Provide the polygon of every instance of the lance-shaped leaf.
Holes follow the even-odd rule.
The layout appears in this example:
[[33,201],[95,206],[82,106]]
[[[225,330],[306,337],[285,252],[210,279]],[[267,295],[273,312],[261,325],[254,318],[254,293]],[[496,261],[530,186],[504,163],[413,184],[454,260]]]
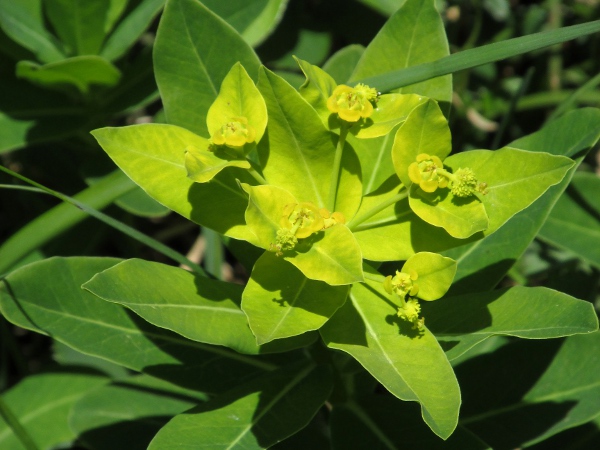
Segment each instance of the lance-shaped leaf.
[[[274,365],[256,357],[243,355],[227,349],[191,341],[169,331],[152,326],[118,305],[104,301],[79,287],[96,274],[113,266],[120,261],[110,258],[80,258],[53,258],[31,264],[14,271],[0,282],[0,310],[7,319],[18,326],[51,336],[55,339],[83,353],[103,358],[131,369],[139,371],[189,387],[214,392],[221,390],[240,376],[248,379],[265,370],[275,369]],[[214,377],[214,371],[219,371],[220,377]]]
[[337,85],[334,79],[326,72],[322,69],[298,58],[295,58],[306,78],[305,82],[300,86],[299,91],[302,96],[318,113],[325,127],[329,128],[331,112],[327,107],[327,99],[330,97]]
[[460,168],[468,167],[472,169],[479,181],[487,183],[487,193],[480,197],[489,218],[489,227],[485,230],[485,234],[491,234],[517,213],[528,206],[541,196],[549,187],[559,183],[574,164],[573,160],[562,156],[557,156],[539,152],[532,152],[511,148],[504,148],[496,151],[478,150],[460,153],[447,158],[444,162],[454,172]]
[[189,178],[194,181],[200,183],[205,183],[211,180],[224,169],[228,167],[237,167],[243,169],[249,169],[251,166],[248,160],[238,155],[232,155],[224,148],[215,147],[213,151],[208,150],[208,148],[200,148],[193,146],[188,146],[185,151],[185,166]]
[[429,329],[443,342],[449,359],[456,358],[478,343],[493,335],[507,335],[533,339],[546,339],[596,331],[599,325],[592,304],[553,290],[541,287],[531,288],[518,286],[513,288],[446,298],[441,302],[422,304],[422,311]]
[[[258,146],[263,174],[270,184],[286,189],[301,202],[307,201],[324,208],[329,192],[337,136],[327,131],[317,113],[302,97],[299,93],[280,77],[264,68],[260,73],[258,86],[266,101],[269,116],[268,133]],[[350,146],[346,146],[343,152],[341,172],[337,191],[336,210],[344,214],[346,218],[352,217],[358,208],[362,192],[360,166],[357,157]]]
[[[527,448],[562,431],[585,423],[598,417],[600,413],[600,359],[596,357],[600,343],[600,332],[586,335],[572,336],[563,341],[517,341],[502,347],[491,354],[481,355],[458,366],[457,373],[464,388],[464,403],[460,422],[495,448]],[[483,378],[492,389],[475,388]]]
[[220,85],[234,64],[240,62],[248,71],[252,77],[256,77],[260,62],[253,50],[232,27],[197,0],[170,0],[166,6],[161,19],[154,48],[154,66],[157,82],[163,102],[168,122],[181,126],[204,136],[209,136],[206,124],[207,111],[217,97]]
[[107,60],[98,56],[88,55],[90,56],[78,56],[43,65],[28,61],[21,61],[17,64],[16,73],[17,77],[25,79],[44,87],[54,87],[58,89],[64,89],[65,85],[72,85],[83,94],[88,94],[93,85],[108,87],[116,85],[121,77],[121,72]]
[[241,353],[251,354],[266,353],[273,351],[285,351],[306,345],[314,340],[314,336],[307,335],[300,339],[284,340],[265,347],[258,346],[248,326],[248,322],[240,307],[243,286],[206,278],[175,267],[135,259],[125,261],[97,274],[82,286],[95,295],[105,300],[120,304],[130,309],[154,325],[170,330],[195,341],[211,344],[227,346]]
[[[3,393],[3,401],[26,430],[38,448],[51,448],[74,439],[76,435],[68,425],[69,414],[75,402],[89,392],[106,383],[108,379],[92,372],[78,372],[76,368],[72,368],[72,373],[47,373],[29,376],[7,391]],[[23,445],[4,421],[0,421],[0,448],[7,449],[24,449]]]
[[[69,420],[69,425],[79,438],[91,448],[104,448],[114,450],[124,450],[145,449],[155,435],[172,417],[206,401],[208,396],[201,392],[180,388],[175,385],[144,375],[124,376],[119,380],[91,391],[78,400],[72,408]],[[135,434],[135,443],[130,437]],[[105,431],[110,427],[110,432]]]
[[122,170],[149,195],[160,203],[189,219],[228,236],[253,242],[255,238],[251,232],[245,225],[244,212],[247,205],[247,197],[238,185],[236,179],[248,183],[255,183],[254,179],[244,170],[233,168],[216,176],[210,183],[198,184],[189,179],[184,165],[185,149],[190,146],[201,148],[207,145],[206,139],[177,126],[161,124],[144,124],[135,126],[94,130],[92,133],[102,147]]
[[350,296],[351,301],[347,301],[329,321],[321,328],[320,332],[328,347],[341,350],[353,356],[379,381],[393,394],[403,400],[420,402],[424,420],[437,435],[446,439],[456,427],[461,399],[459,387],[451,367],[443,351],[432,333],[425,328],[421,334],[412,330],[409,324],[398,319],[396,314],[397,306],[390,302],[390,297],[383,288],[383,284],[368,280],[364,283],[353,285]]
[[402,267],[401,272],[409,274],[415,272],[418,276],[416,283],[418,287],[418,291],[415,295],[420,299],[428,301],[437,300],[446,294],[452,283],[457,268],[456,261],[435,253],[425,252],[419,252],[408,259]]
[[[405,2],[387,22],[367,47],[351,77],[351,81],[358,80],[428,62],[436,60],[450,54],[443,22],[435,6],[434,0],[412,0]],[[452,95],[452,75],[446,75],[395,90],[395,92],[406,94],[413,93],[429,97],[442,102],[450,103]]]
[[327,399],[332,389],[332,376],[328,366],[311,366],[303,368],[294,365],[283,370],[278,371],[239,387],[206,403],[177,416],[158,432],[148,448],[150,450],[166,450],[186,447],[195,448],[200,442],[204,446],[215,449],[229,449],[234,450],[268,448],[306,426],[317,411]]
[[256,263],[242,295],[242,309],[248,318],[251,329],[260,345],[276,339],[299,335],[311,330],[317,330],[326,322],[345,301],[348,293],[348,286],[331,286],[324,282],[307,279],[300,271],[291,264],[270,252],[265,252]]
[[234,64],[222,83],[217,97],[209,109],[207,115],[207,126],[210,137],[225,124],[242,117],[247,119],[247,126],[252,127],[255,133],[255,138],[253,142],[259,142],[264,134],[267,124],[267,109],[263,98],[243,66],[239,62]]
[[[298,268],[308,278],[315,280],[320,280],[332,285],[342,285],[362,281],[362,259],[359,245],[350,230],[343,224],[337,224],[325,230],[300,239],[293,250],[283,252],[282,258],[288,261]],[[261,186],[255,186],[243,185],[250,196],[246,213],[246,220],[248,227],[256,237],[256,245],[268,250],[273,250],[277,237],[277,231],[282,228],[281,221],[285,206],[299,203],[295,197],[284,189],[269,185]]]

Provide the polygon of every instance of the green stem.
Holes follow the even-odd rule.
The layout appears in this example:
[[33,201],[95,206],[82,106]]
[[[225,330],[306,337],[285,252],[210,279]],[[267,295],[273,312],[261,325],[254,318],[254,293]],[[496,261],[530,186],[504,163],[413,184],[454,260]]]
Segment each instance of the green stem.
[[222,281],[223,248],[219,233],[208,228],[204,227],[202,231],[206,243],[204,260],[206,271],[218,279]]
[[249,174],[260,184],[262,185],[266,185],[268,184],[265,178],[252,167],[249,169],[248,170]]
[[382,202],[369,210],[365,213],[360,216],[356,217],[350,221],[347,225],[350,230],[353,231],[361,224],[370,218],[387,208],[387,207],[400,201],[407,197],[408,197],[408,190],[404,189],[403,191],[388,199]]
[[21,424],[17,418],[8,407],[0,395],[0,415],[21,443],[25,449],[30,450],[39,450],[38,447],[33,440],[26,430]]
[[329,211],[334,212],[337,193],[338,182],[339,180],[341,163],[343,151],[348,131],[348,124],[344,121],[342,121],[339,138],[337,145],[332,169],[329,193],[329,197],[327,203],[327,207]]

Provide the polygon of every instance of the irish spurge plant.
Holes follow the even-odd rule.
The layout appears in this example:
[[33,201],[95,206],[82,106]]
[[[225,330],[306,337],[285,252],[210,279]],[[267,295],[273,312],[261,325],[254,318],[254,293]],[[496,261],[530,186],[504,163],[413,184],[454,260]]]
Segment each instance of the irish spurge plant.
[[[306,79],[298,90],[262,64],[241,37],[199,3],[191,0],[168,1],[157,38],[154,61],[168,123],[99,128],[91,133],[114,162],[151,197],[181,215],[232,240],[242,241],[262,251],[248,268],[249,278],[244,287],[155,262],[88,259],[68,280],[92,311],[96,304],[106,315],[121,314],[116,339],[135,322],[143,331],[133,359],[127,349],[94,351],[123,365],[216,396],[211,400],[175,417],[154,436],[150,449],[174,448],[201,442],[208,448],[267,448],[304,428],[324,405],[335,415],[344,408],[356,408],[358,396],[374,390],[359,388],[360,380],[375,380],[400,401],[419,402],[423,421],[444,440],[456,429],[462,397],[451,362],[488,337],[500,334],[529,338],[549,338],[596,331],[598,322],[591,304],[545,288],[513,288],[491,291],[508,267],[475,254],[496,252],[495,235],[514,236],[517,249],[534,237],[536,231],[511,225],[519,216],[537,224],[564,188],[582,157],[578,142],[551,139],[585,118],[576,112],[557,120],[553,126],[497,150],[471,150],[452,154],[452,137],[448,122],[452,79],[445,76],[384,90],[374,82],[379,75],[447,55],[447,45],[433,1],[409,0],[387,23],[342,81],[306,61],[296,60]],[[16,271],[11,294],[3,296],[3,312],[19,325],[35,328],[37,311],[20,312],[14,300],[20,294]],[[422,34],[410,50],[417,56],[406,59],[406,22],[425,20],[435,32]],[[207,39],[195,25],[190,40],[180,39],[182,14],[187,23],[201,24],[219,36],[218,44]],[[67,260],[54,260],[46,264],[73,264]],[[159,358],[149,348],[164,350]]]

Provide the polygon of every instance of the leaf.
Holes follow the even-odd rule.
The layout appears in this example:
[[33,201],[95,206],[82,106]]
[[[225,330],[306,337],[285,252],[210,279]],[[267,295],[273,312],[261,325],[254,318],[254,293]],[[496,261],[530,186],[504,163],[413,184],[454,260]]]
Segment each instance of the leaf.
[[[496,232],[473,244],[464,245],[444,254],[456,260],[459,267],[451,293],[456,294],[475,292],[492,289],[503,277],[515,260],[517,260],[537,234],[553,206],[567,185],[574,169],[573,167],[560,184],[552,187],[529,207],[514,216]],[[509,144],[509,147],[532,151],[547,151],[553,154],[573,157],[578,156],[579,163],[585,150],[594,145],[600,136],[600,111],[592,108],[584,108],[567,114],[537,132]]]
[[422,310],[428,327],[443,344],[449,359],[456,358],[478,343],[494,335],[506,335],[532,339],[546,339],[592,332],[598,330],[598,321],[591,304],[585,301],[579,300],[557,291],[541,287],[532,288],[517,286],[513,288],[445,298],[441,301],[429,304],[422,304]]
[[420,420],[418,406],[401,402],[391,396],[375,395],[370,395],[351,402],[334,404],[330,419],[331,423],[332,449],[337,450],[355,448],[368,449],[385,448],[394,450],[404,448],[421,448],[429,450],[442,449],[480,450],[491,449],[461,425],[455,431],[445,442],[441,440],[431,432],[429,428]]
[[211,180],[224,169],[228,167],[237,167],[243,169],[250,169],[251,165],[246,159],[238,156],[233,156],[220,149],[213,151],[207,150],[210,145],[207,141],[203,148],[199,148],[191,146],[186,149],[185,154],[185,167],[189,178],[195,182],[200,183],[205,183]]
[[448,438],[455,428],[458,420],[458,412],[460,405],[460,394],[458,384],[446,356],[433,335],[426,328],[421,335],[411,331],[410,325],[400,320],[396,314],[397,306],[391,303],[388,294],[384,291],[382,283],[376,283],[368,280],[364,283],[353,285],[350,298],[320,330],[321,335],[328,347],[344,351],[352,356],[394,395],[402,400],[419,402],[424,420],[434,432],[443,439]]
[[242,309],[246,315],[252,331],[256,337],[258,343],[262,344],[274,340],[299,335],[308,331],[319,329],[345,301],[348,294],[348,287],[331,286],[323,282],[308,279],[296,268],[270,252],[265,252],[256,263],[242,295]]
[[415,295],[420,299],[428,301],[436,300],[445,295],[453,281],[457,266],[455,261],[435,253],[425,252],[419,252],[408,259],[403,266],[401,272],[411,274],[414,270],[418,275],[416,282],[418,286],[418,291]]
[[58,40],[45,29],[44,20],[42,13],[41,0],[22,0],[17,2],[5,1],[0,4],[0,24],[4,32],[12,39],[27,49],[32,51],[40,61],[47,63],[59,61],[66,57],[61,50]]
[[593,209],[588,201],[597,202],[595,198],[600,190],[600,180],[596,174],[581,172],[576,172],[571,183],[572,191],[567,190],[558,200],[540,231],[538,235],[541,239],[562,248],[568,249],[589,263],[600,268],[600,248],[597,244],[600,240],[600,216],[597,209]]
[[[503,347],[491,354],[483,355],[468,361],[457,368],[457,372],[465,389],[463,416],[460,422],[495,448],[521,448],[530,446],[562,431],[582,424],[594,419],[600,414],[599,359],[594,357],[600,344],[600,333],[568,337],[562,344],[555,341],[517,341]],[[493,390],[476,389],[474,384],[485,378],[489,386],[494,386]]]
[[202,277],[178,268],[136,259],[132,259],[118,264],[97,274],[81,287],[106,301],[117,303],[130,309],[152,324],[175,332],[189,339],[203,343],[226,346],[244,354],[253,354],[285,351],[308,344],[313,339],[309,336],[293,340],[279,341],[273,345],[262,347],[257,346],[253,335],[248,327],[248,322],[240,307],[243,286]]
[[210,9],[224,19],[239,32],[249,45],[256,47],[266,39],[273,31],[280,21],[285,11],[287,4],[287,0],[237,0],[225,2],[218,0],[204,0],[203,3]]
[[235,63],[241,62],[254,80],[260,63],[255,53],[234,29],[196,0],[170,0],[163,13],[154,48],[154,65],[157,83],[161,94],[168,122],[185,128],[207,137],[206,115],[210,106],[216,98],[222,81]]
[[397,179],[395,174],[394,167],[392,160],[392,147],[395,133],[392,131],[386,135],[377,138],[369,139],[357,139],[351,134],[348,135],[348,142],[355,151],[360,161],[361,171],[363,179],[363,194],[369,194],[375,191],[382,186],[382,184],[392,176]]
[[88,94],[92,86],[96,86],[111,87],[117,84],[121,76],[121,72],[108,61],[101,57],[97,56],[77,56],[56,62],[43,65],[27,61],[20,61],[17,65],[16,73],[18,78],[22,78],[44,87],[62,88],[65,85],[72,85],[83,94]]
[[418,154],[426,154],[439,157],[443,161],[450,153],[452,148],[449,124],[438,105],[435,101],[430,100],[411,109],[406,120],[400,127],[396,133],[392,149],[393,166],[402,183],[408,188],[412,183],[408,175],[408,167],[415,162]]
[[165,4],[165,0],[141,0],[134,9],[128,12],[127,16],[123,18],[107,39],[100,53],[100,55],[109,60],[114,61],[124,56],[128,49],[132,47],[146,29],[151,25],[153,21]]
[[264,134],[267,123],[267,111],[265,102],[256,86],[244,68],[240,63],[235,63],[223,81],[219,93],[217,97],[210,107],[207,114],[207,126],[210,137],[224,125],[236,118],[243,117],[248,120],[248,125],[255,129],[256,135],[255,142],[259,142]]
[[180,388],[171,384],[145,375],[125,377],[108,385],[102,386],[79,399],[72,408],[69,424],[78,437],[92,448],[103,448],[115,450],[145,450],[156,433],[170,418],[207,400],[206,394]]
[[295,58],[306,78],[305,82],[300,86],[299,91],[301,95],[315,110],[319,115],[325,127],[329,129],[329,119],[332,113],[327,106],[327,100],[332,94],[338,83],[328,74],[324,70],[301,59]]
[[[3,394],[3,400],[31,437],[38,448],[51,448],[74,439],[76,435],[69,427],[67,421],[71,408],[76,401],[90,391],[106,383],[107,379],[95,373],[78,372],[73,367],[71,373],[52,372],[28,376]],[[24,449],[23,445],[12,432],[11,428],[3,421],[0,421],[0,447],[4,449]]]
[[[433,0],[412,0],[404,3],[390,18],[368,46],[350,78],[354,82],[369,77],[380,75],[437,60],[449,55],[449,49],[442,19],[436,9]],[[418,83],[399,88],[399,84],[391,88],[384,86],[377,82],[368,84],[382,92],[386,92],[392,89],[396,92],[406,94],[413,93],[432,98],[440,102],[450,103],[452,94],[452,80],[450,76],[427,79],[422,83],[423,78]]]
[[[188,387],[214,392],[221,390],[241,377],[248,379],[265,370],[271,370],[275,368],[272,364],[258,358],[239,354],[229,350],[190,341],[180,336],[153,326],[129,313],[122,307],[102,300],[79,287],[94,275],[116,264],[119,260],[108,258],[80,258],[52,258],[23,267],[11,273],[0,284],[0,310],[6,319],[23,328],[50,335],[53,339],[66,344],[83,353],[100,357],[134,370],[140,371]],[[218,377],[213,376],[216,370]]]
[[155,437],[148,448],[149,450],[182,448],[183,446],[194,447],[200,442],[214,449],[260,449],[267,448],[291,435],[305,426],[327,399],[332,389],[332,379],[329,366],[311,366],[303,368],[293,366],[276,372],[233,390],[228,393],[173,418]]
[[454,173],[459,167],[468,167],[472,169],[480,181],[487,183],[487,194],[481,197],[489,219],[489,227],[485,230],[485,234],[491,234],[515,214],[528,206],[541,196],[549,187],[559,183],[574,164],[571,159],[540,152],[530,152],[513,148],[506,147],[496,151],[476,150],[453,155],[445,160],[444,164],[450,167]]
[[209,183],[200,184],[192,182],[188,177],[184,164],[184,149],[191,145],[198,147],[205,145],[206,140],[184,129],[172,125],[156,124],[144,124],[134,126],[94,130],[92,133],[104,149],[120,168],[148,194],[160,203],[187,218],[228,236],[252,242],[256,239],[245,225],[244,212],[247,205],[247,197],[238,186],[236,179],[248,183],[256,182],[243,170],[232,169],[218,175]]
[[111,0],[52,0],[43,2],[49,20],[57,34],[66,47],[67,53],[71,55],[98,55],[105,37],[105,23],[107,19]]
[[333,78],[337,84],[346,84],[353,72],[365,49],[362,45],[352,44],[339,50],[330,57],[323,65],[323,70],[333,77]]

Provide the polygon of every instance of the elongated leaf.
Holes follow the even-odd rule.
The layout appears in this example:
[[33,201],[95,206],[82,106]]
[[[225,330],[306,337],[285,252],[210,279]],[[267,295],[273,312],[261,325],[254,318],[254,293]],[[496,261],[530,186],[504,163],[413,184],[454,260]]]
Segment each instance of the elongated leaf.
[[396,84],[393,88],[379,81],[378,76],[410,67],[437,60],[450,54],[442,19],[436,9],[433,0],[410,0],[405,2],[387,22],[366,49],[351,77],[352,82],[362,79],[376,77],[376,81],[365,83],[384,93],[394,88],[394,92],[419,94],[449,104],[452,96],[452,77],[448,76],[436,78],[430,77],[415,81],[429,80],[421,83]]
[[592,202],[600,191],[600,180],[596,174],[579,172],[574,175],[571,185],[574,191],[567,191],[560,197],[543,226],[538,236],[542,239],[555,245],[570,250],[588,262],[600,268],[600,218],[598,210],[594,211],[586,201],[588,197]]
[[[518,341],[503,347],[491,354],[479,356],[464,363],[456,369],[464,389],[464,408],[461,423],[496,448],[519,448],[528,447],[566,429],[583,424],[597,417],[600,413],[600,370],[598,358],[594,357],[600,344],[600,333],[568,337],[561,346],[557,341]],[[483,390],[474,386],[484,378],[493,389]]]
[[439,340],[444,341],[448,359],[454,359],[478,343],[493,335],[506,335],[532,339],[546,339],[593,332],[598,329],[598,322],[592,304],[543,287],[531,288],[517,286],[509,289],[445,298],[441,301],[422,305],[423,315],[429,328]]
[[385,92],[463,70],[536,50],[600,31],[600,19],[586,23],[542,32],[491,44],[453,54],[434,61],[428,62],[404,69],[379,75],[366,75],[359,80],[352,76],[356,81],[377,87],[381,92]]
[[329,119],[332,113],[327,106],[327,101],[333,92],[337,85],[334,79],[322,69],[305,61],[295,58],[306,78],[305,82],[300,86],[299,91],[303,98],[316,110],[325,126],[329,129]]
[[239,156],[234,157],[224,151],[219,150],[211,151],[208,148],[208,141],[204,144],[206,148],[187,147],[185,154],[185,166],[189,178],[198,183],[205,183],[211,180],[223,170],[228,167],[237,167],[243,169],[250,169],[251,165],[246,159]]
[[303,346],[311,342],[315,338],[307,335],[302,339],[279,341],[273,345],[262,347],[257,346],[254,337],[250,331],[246,317],[240,308],[242,290],[242,286],[201,277],[181,269],[156,263],[133,259],[118,264],[96,275],[89,281],[83,285],[84,289],[105,300],[120,304],[132,310],[154,325],[173,331],[195,341],[211,344],[223,345],[242,353],[250,354],[267,353],[271,351],[284,351]]
[[[71,440],[76,437],[75,433],[69,428],[67,420],[71,409],[76,401],[90,391],[107,382],[107,378],[100,376],[95,373],[78,373],[74,370],[70,373],[47,373],[27,377],[15,386],[3,394],[3,400],[32,438],[38,448],[52,448],[57,445]],[[24,448],[8,426],[4,421],[0,421],[0,447],[4,449],[11,449],[20,450]]]
[[111,61],[116,60],[123,56],[149,26],[165,4],[165,0],[141,0],[134,10],[130,11],[128,15],[120,22],[116,28],[107,39],[100,53],[100,55]]
[[348,293],[348,287],[331,286],[321,281],[309,280],[291,264],[282,260],[273,253],[265,252],[255,264],[250,278],[242,296],[242,308],[248,318],[249,324],[259,344],[319,329],[345,301]]
[[206,116],[208,109],[217,96],[221,83],[233,65],[238,62],[244,66],[252,78],[256,80],[259,61],[254,52],[237,32],[221,19],[196,0],[170,0],[165,8],[160,24],[154,49],[154,67],[168,122],[185,128],[207,137]]
[[209,183],[200,184],[192,182],[188,177],[184,164],[184,149],[190,145],[201,147],[205,144],[206,140],[182,128],[170,125],[158,124],[141,125],[117,128],[105,128],[96,130],[92,133],[104,149],[132,180],[142,187],[152,198],[183,216],[228,236],[253,242],[254,238],[245,225],[244,213],[247,203],[247,197],[237,184],[236,178],[250,184],[256,182],[243,170],[231,169],[218,175]]
[[460,425],[453,434],[445,442],[434,435],[420,419],[418,406],[397,401],[394,397],[378,395],[361,398],[358,402],[335,404],[331,413],[332,449],[341,450],[353,448],[369,449],[382,448],[393,450],[400,450],[406,448],[421,448],[429,450],[444,449],[479,450],[492,449]]
[[20,61],[17,65],[16,73],[19,78],[23,78],[42,86],[61,88],[64,85],[72,85],[82,93],[87,94],[93,85],[108,87],[116,85],[121,77],[120,71],[108,61],[101,57],[97,56],[77,56],[60,61],[43,65],[26,61]]
[[[526,209],[516,215],[497,231],[483,240],[444,253],[458,262],[458,269],[454,284],[450,292],[456,294],[475,292],[492,289],[501,279],[513,263],[524,251],[540,229],[553,206],[567,185],[574,170],[573,168],[560,184],[552,187],[539,199]],[[530,151],[544,151],[552,154],[576,157],[579,164],[586,149],[594,145],[600,136],[600,111],[592,108],[584,108],[564,115],[539,131],[509,144],[513,148],[517,148]]]
[[69,424],[78,437],[92,448],[103,448],[115,450],[145,450],[153,437],[170,418],[207,400],[207,396],[202,393],[180,388],[169,383],[144,375],[127,377],[90,392],[78,400],[72,408]]
[[41,0],[24,0],[16,2],[8,1],[0,2],[0,24],[4,32],[11,38],[21,45],[34,53],[40,61],[47,63],[58,61],[63,59],[67,56],[60,50],[60,45],[56,39],[45,29],[44,20],[42,13]]
[[194,447],[200,442],[205,446],[215,449],[260,449],[267,448],[289,436],[305,426],[329,396],[332,388],[332,380],[329,367],[323,366],[300,368],[293,366],[285,370],[281,370],[243,386],[176,417],[160,430],[149,446],[149,450],[181,448],[185,446]]
[[390,300],[381,283],[367,282],[353,285],[350,298],[326,324],[321,328],[320,332],[328,347],[341,350],[353,356],[380,382],[393,394],[402,400],[417,401],[421,404],[422,416],[433,432],[444,439],[448,438],[455,428],[458,420],[458,411],[460,404],[460,394],[458,384],[449,363],[434,336],[425,328],[421,334],[411,329],[410,324],[402,321],[396,316],[397,308]]
[[[0,311],[11,322],[23,328],[46,334],[84,353],[104,358],[134,370],[140,371],[190,387],[215,391],[221,390],[241,375],[249,378],[264,370],[274,369],[273,365],[255,357],[241,355],[229,350],[190,341],[178,335],[151,325],[135,317],[120,306],[102,300],[79,287],[97,273],[117,264],[118,260],[107,258],[83,258],[53,258],[29,265],[15,271],[5,278],[0,285]],[[215,378],[213,370],[219,372],[219,376]]]
[[105,26],[111,2],[110,0],[52,0],[44,2],[47,15],[54,29],[64,44],[68,53],[72,55],[97,55],[105,38]]

